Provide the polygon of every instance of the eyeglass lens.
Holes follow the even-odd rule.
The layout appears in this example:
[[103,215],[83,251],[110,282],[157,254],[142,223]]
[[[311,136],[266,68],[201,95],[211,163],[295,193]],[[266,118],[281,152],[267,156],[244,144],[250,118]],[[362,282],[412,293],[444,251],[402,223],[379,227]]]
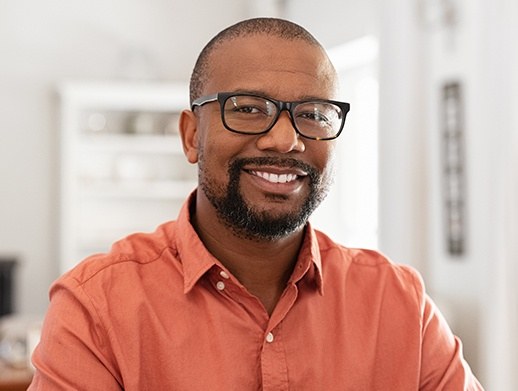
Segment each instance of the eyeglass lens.
[[[252,133],[260,133],[265,131],[271,127],[278,117],[279,108],[274,102],[262,97],[242,95],[228,97],[224,104],[223,116],[227,127],[237,132]],[[339,106],[329,102],[310,101],[306,102],[298,103],[290,110],[294,124],[299,132],[306,137],[317,138],[324,138],[333,137],[339,133],[342,125],[342,118],[344,114]]]

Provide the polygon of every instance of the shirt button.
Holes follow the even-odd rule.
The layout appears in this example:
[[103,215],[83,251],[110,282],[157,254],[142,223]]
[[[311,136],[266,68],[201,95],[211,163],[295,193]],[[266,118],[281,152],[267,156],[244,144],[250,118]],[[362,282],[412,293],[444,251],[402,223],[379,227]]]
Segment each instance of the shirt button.
[[221,277],[225,279],[229,279],[229,275],[223,270],[221,271],[219,272],[221,273],[219,273]]
[[266,341],[269,343],[272,343],[274,340],[274,335],[270,332],[269,332],[266,337]]
[[221,291],[225,289],[225,283],[222,281],[218,281],[216,285],[216,288]]

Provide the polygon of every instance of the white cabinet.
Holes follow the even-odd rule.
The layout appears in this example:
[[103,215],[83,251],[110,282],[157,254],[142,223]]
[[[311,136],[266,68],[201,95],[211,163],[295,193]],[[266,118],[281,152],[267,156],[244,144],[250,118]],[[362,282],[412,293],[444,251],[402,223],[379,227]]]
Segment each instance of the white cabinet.
[[111,244],[122,237],[137,231],[151,231],[161,223],[175,218],[185,198],[196,186],[196,167],[188,163],[184,155],[178,132],[178,120],[180,111],[188,107],[188,85],[140,82],[69,82],[60,86],[61,121],[60,233],[60,268],[63,273],[89,254],[108,251]]

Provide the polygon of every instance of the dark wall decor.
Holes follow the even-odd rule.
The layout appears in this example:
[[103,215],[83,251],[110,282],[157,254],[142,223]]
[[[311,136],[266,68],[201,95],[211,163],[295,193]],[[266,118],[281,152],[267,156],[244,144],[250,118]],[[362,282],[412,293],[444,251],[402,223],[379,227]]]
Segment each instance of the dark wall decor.
[[16,259],[9,257],[0,257],[0,317],[4,315],[10,315],[14,310],[13,306],[14,300],[14,276],[15,268],[17,263]]
[[466,250],[466,172],[464,150],[463,96],[462,85],[458,82],[449,82],[442,87],[442,100],[441,104],[442,126],[442,162],[443,196],[447,252],[453,256],[462,256]]

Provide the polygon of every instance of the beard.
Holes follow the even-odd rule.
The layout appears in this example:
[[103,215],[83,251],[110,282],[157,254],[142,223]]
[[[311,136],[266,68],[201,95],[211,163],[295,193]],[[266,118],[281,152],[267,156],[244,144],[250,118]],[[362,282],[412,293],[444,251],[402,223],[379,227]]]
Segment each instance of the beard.
[[[327,194],[332,181],[332,175],[323,175],[315,168],[298,160],[291,158],[263,157],[234,159],[231,163],[228,170],[228,183],[226,187],[219,185],[210,175],[204,164],[203,153],[199,160],[199,179],[200,187],[215,209],[219,218],[236,236],[257,241],[270,241],[286,237],[300,228],[305,226],[311,214],[325,198]],[[308,174],[309,192],[298,210],[275,214],[267,210],[259,210],[245,201],[240,190],[240,182],[242,168],[247,165],[273,165],[281,167],[301,169]],[[288,197],[277,194],[268,194],[269,199],[289,202]]]

